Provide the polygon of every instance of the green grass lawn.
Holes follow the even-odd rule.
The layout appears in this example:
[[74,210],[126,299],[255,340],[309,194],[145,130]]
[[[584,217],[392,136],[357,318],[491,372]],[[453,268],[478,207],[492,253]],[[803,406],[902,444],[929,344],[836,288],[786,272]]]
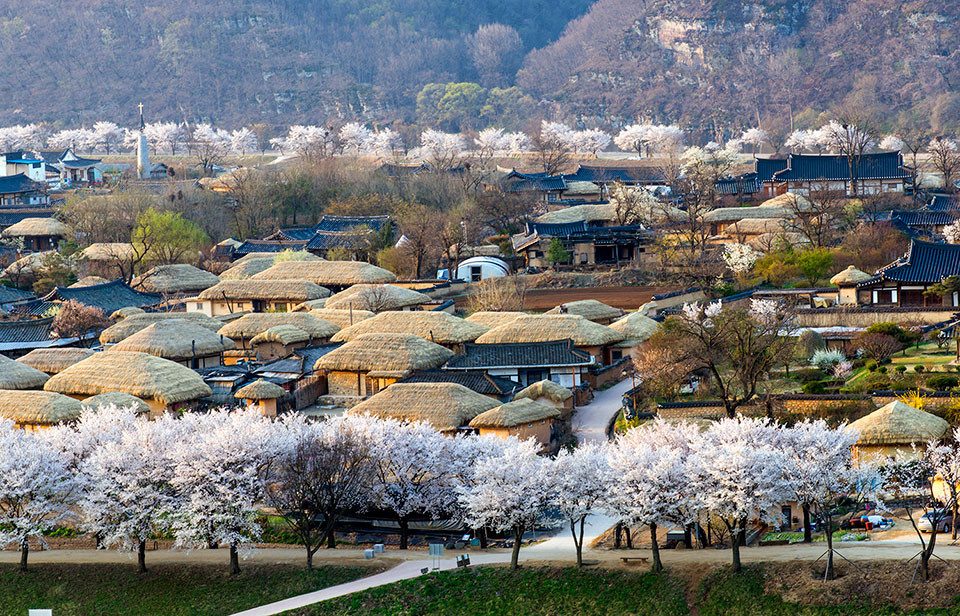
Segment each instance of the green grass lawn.
[[531,568],[513,572],[505,568],[484,567],[432,574],[359,593],[292,612],[287,616],[391,616],[399,614],[425,616],[518,616],[522,615],[579,616],[631,615],[638,616],[680,616],[688,614],[683,584],[667,576],[619,572],[591,569],[579,571],[574,568],[554,569]]
[[153,565],[147,574],[137,574],[135,562],[128,565],[119,564],[87,565],[35,564],[25,573],[19,572],[15,565],[0,565],[0,615],[25,616],[29,608],[49,608],[58,616],[220,616],[359,578],[372,571],[364,567],[320,567],[309,573],[304,567],[291,565],[246,565],[240,575],[230,576],[225,563],[222,567],[208,566]]

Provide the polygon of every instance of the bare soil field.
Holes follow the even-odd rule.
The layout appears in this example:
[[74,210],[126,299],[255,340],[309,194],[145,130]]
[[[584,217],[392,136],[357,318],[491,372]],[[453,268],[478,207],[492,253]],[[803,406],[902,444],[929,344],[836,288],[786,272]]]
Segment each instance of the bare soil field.
[[569,288],[547,289],[531,289],[527,291],[524,300],[524,309],[532,311],[546,311],[562,303],[587,299],[595,299],[611,306],[625,310],[635,310],[643,304],[651,300],[654,295],[666,293],[679,289],[676,287],[648,286],[636,287],[614,287]]

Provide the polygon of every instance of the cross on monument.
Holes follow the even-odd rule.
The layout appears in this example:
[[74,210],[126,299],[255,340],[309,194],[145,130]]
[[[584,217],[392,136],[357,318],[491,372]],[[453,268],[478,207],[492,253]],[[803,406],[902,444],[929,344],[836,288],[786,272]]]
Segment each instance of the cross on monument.
[[143,115],[143,109],[144,105],[141,101],[138,106],[139,111],[140,123],[140,130],[143,131],[145,127],[145,125]]

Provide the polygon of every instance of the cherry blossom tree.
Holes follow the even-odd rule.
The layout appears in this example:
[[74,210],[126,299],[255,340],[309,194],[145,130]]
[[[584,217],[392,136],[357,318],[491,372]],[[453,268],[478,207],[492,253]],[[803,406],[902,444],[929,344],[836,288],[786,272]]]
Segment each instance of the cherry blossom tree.
[[477,461],[475,470],[476,484],[471,486],[458,486],[457,492],[469,524],[473,527],[489,527],[502,532],[510,531],[513,536],[513,546],[511,558],[511,569],[517,569],[523,533],[541,523],[550,523],[543,514],[550,505],[554,479],[551,464],[537,453],[538,446],[531,440],[523,441],[509,440],[502,454],[496,456],[482,457]]
[[339,138],[345,152],[351,152],[358,156],[367,152],[370,148],[373,135],[372,131],[361,124],[356,122],[346,123],[340,130]]
[[382,156],[395,156],[399,153],[403,153],[404,147],[403,140],[399,133],[389,128],[385,128],[371,135],[370,146],[372,153]]
[[890,151],[901,151],[904,147],[904,140],[895,135],[891,134],[882,138],[878,145],[879,149]]
[[960,220],[956,220],[945,226],[942,232],[944,237],[949,244],[960,244]]
[[26,571],[29,551],[29,541],[34,538],[45,545],[43,532],[53,527],[67,515],[67,497],[73,493],[73,476],[68,470],[65,458],[49,441],[35,437],[34,433],[16,428],[10,420],[2,419],[0,423],[0,450],[3,454],[0,458],[0,546],[17,545],[21,554],[20,571]]
[[854,112],[842,114],[837,120],[832,120],[821,129],[830,148],[847,159],[849,169],[850,195],[857,195],[859,190],[859,169],[862,156],[874,143],[874,127],[870,118],[863,114]]
[[334,154],[339,146],[337,134],[323,126],[294,125],[289,128],[286,136],[271,139],[269,143],[283,152],[291,152],[309,163],[315,163]]
[[420,154],[437,172],[456,167],[460,158],[466,149],[466,143],[462,135],[442,132],[434,129],[427,129],[421,134],[420,147]]
[[649,149],[650,139],[652,132],[652,125],[648,124],[635,124],[627,126],[623,129],[614,137],[613,142],[624,151],[637,151],[638,158],[642,157],[644,150]]
[[948,192],[954,192],[955,188],[954,183],[957,174],[960,169],[960,148],[954,139],[938,136],[930,141],[927,147],[927,153],[931,164],[942,177],[944,189]]
[[230,147],[231,151],[238,154],[245,155],[247,151],[256,152],[259,146],[256,134],[250,129],[246,127],[241,128],[230,132]]
[[738,139],[740,143],[751,146],[755,156],[758,151],[759,152],[763,145],[770,142],[768,132],[760,128],[751,128],[744,131],[743,132]]
[[506,151],[509,147],[508,139],[502,128],[489,127],[480,131],[474,139],[477,152],[482,156],[488,158]]
[[215,165],[219,164],[230,151],[231,139],[230,133],[224,130],[214,128],[210,124],[205,123],[196,125],[193,131],[191,142],[194,153],[205,173],[211,173]]
[[[460,490],[477,488],[481,481],[476,473],[477,461],[483,458],[501,456],[513,441],[490,435],[483,435],[473,434],[465,436],[457,436],[453,441],[453,452],[449,460],[450,466],[448,470],[454,486],[456,506],[455,517],[465,524],[469,523],[467,512],[462,507],[457,494]],[[474,533],[478,538],[482,549],[487,548],[486,537],[486,528],[474,528]]]
[[587,517],[600,509],[609,494],[610,469],[608,463],[608,447],[601,445],[583,444],[572,451],[562,450],[553,462],[552,475],[555,479],[553,495],[553,505],[569,524],[576,551],[577,567],[583,567],[582,557],[584,530]]
[[574,148],[574,138],[575,132],[568,126],[562,123],[543,120],[541,123],[540,130],[531,138],[532,146],[536,153],[543,170],[548,175],[555,175],[560,172],[569,160],[570,154]]
[[655,151],[663,155],[678,151],[681,149],[685,141],[685,132],[676,125],[655,125],[651,127],[648,141]]
[[90,130],[82,128],[78,129],[68,129],[62,130],[50,136],[48,140],[49,147],[60,150],[72,149],[76,151],[85,150],[95,146],[96,140],[95,134]]
[[586,129],[588,130],[576,131],[572,137],[572,147],[577,153],[597,155],[597,153],[607,147],[611,141],[611,137],[601,130],[593,129]]
[[[127,424],[119,439],[105,441],[82,463],[81,478],[84,490],[79,505],[83,515],[82,527],[96,534],[103,545],[137,553],[139,572],[147,572],[145,559],[146,541],[158,530],[163,528],[165,520],[164,512],[178,509],[177,494],[172,483],[172,465],[168,455],[172,443],[186,436],[181,431],[182,423],[168,415],[154,421],[141,419]],[[110,418],[115,421],[118,417],[114,415]]]
[[171,457],[173,461],[173,485],[178,490],[180,499],[178,507],[168,512],[177,548],[197,548],[212,544],[225,544],[229,545],[231,574],[240,573],[239,556],[249,554],[251,545],[259,539],[262,531],[254,518],[265,496],[264,466],[277,452],[278,442],[269,422],[254,409],[231,412],[220,410],[205,414],[188,414],[181,418],[183,434],[192,436],[179,439],[171,445]]
[[[187,131],[183,126],[174,122],[158,122],[154,123],[146,123],[144,133],[147,137],[149,145],[156,151],[166,148],[171,155],[176,155],[178,147],[187,139]],[[136,137],[136,131],[132,132]]]
[[727,268],[742,282],[747,273],[752,269],[760,254],[747,244],[733,243],[724,244],[724,252],[722,256]]
[[689,468],[694,488],[704,507],[723,522],[731,537],[733,571],[739,573],[741,569],[740,546],[745,539],[747,524],[752,520],[775,522],[780,515],[779,505],[794,496],[796,482],[790,475],[790,461],[777,428],[767,419],[738,417],[733,419],[726,418],[716,422],[693,443]]
[[104,121],[100,121],[93,125],[91,142],[92,147],[110,155],[112,150],[117,150],[121,145],[123,141],[124,135],[123,131],[116,123]]

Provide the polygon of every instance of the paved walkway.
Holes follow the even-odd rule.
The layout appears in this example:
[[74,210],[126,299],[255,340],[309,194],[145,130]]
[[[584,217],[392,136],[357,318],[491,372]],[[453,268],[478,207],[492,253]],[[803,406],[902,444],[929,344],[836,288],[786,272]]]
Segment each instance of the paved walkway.
[[575,410],[572,422],[572,428],[580,442],[600,442],[607,439],[606,429],[621,407],[623,394],[631,389],[631,382],[629,378],[606,390],[598,392],[590,403]]

